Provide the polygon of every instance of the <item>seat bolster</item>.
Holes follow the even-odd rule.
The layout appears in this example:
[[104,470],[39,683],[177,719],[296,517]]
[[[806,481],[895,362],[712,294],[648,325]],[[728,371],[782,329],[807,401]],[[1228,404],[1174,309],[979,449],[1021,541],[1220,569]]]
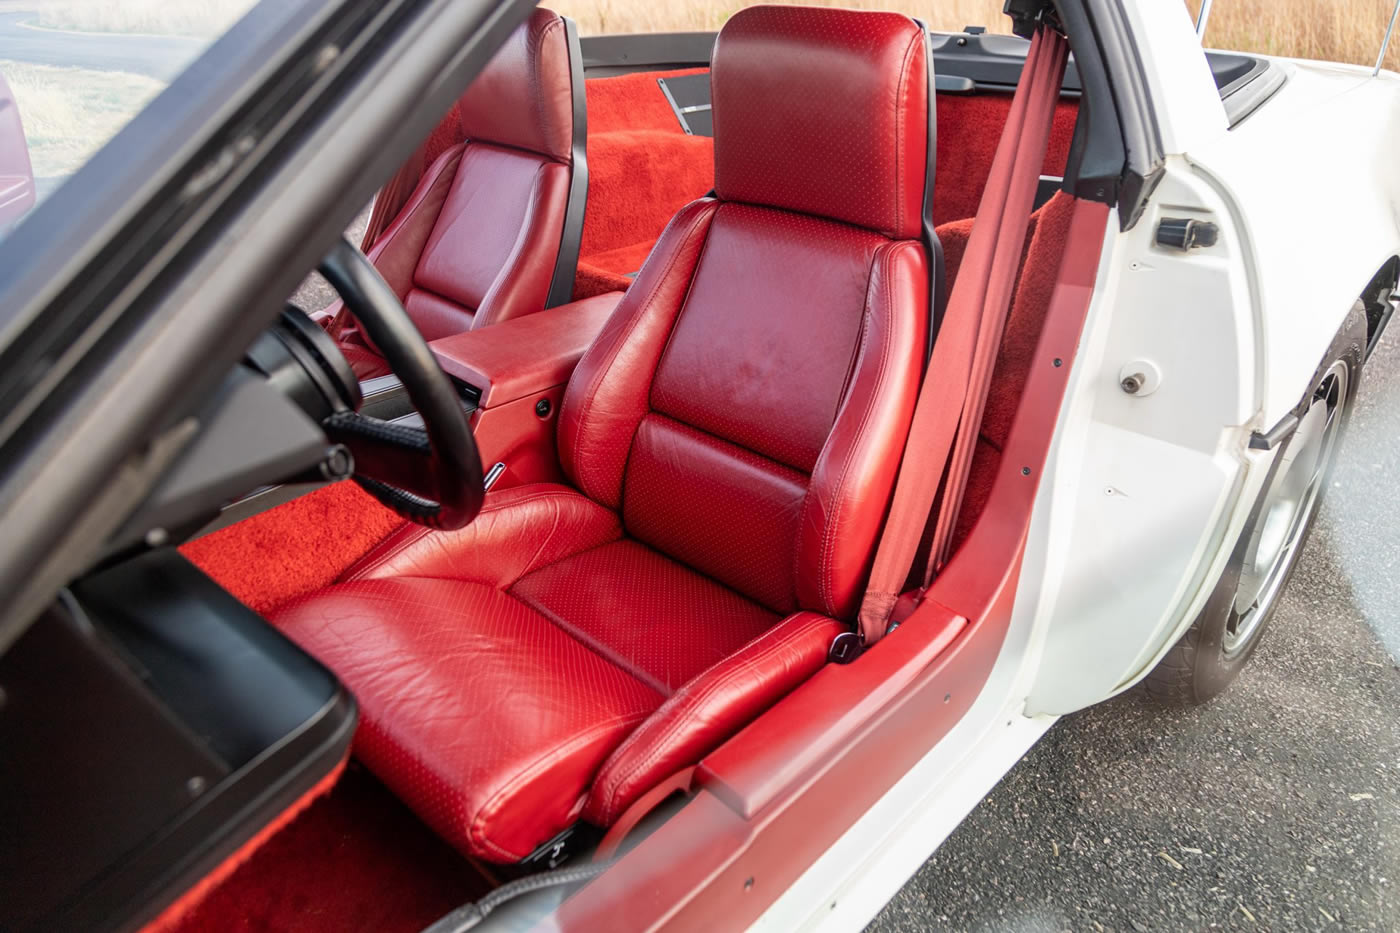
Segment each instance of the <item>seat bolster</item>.
[[410,524],[397,531],[347,571],[341,579],[347,581],[401,577],[420,577],[468,581],[505,589],[526,574],[622,537],[622,527],[616,514],[566,487],[552,484],[531,484],[489,493],[477,518],[470,525],[455,531],[440,531]]
[[547,9],[536,9],[522,26],[513,32],[460,98],[458,108],[462,129],[467,138],[483,140],[545,155],[559,163],[568,163],[572,155],[573,127],[573,93],[570,51],[563,18]]
[[790,616],[684,685],[650,716],[609,756],[595,779],[583,811],[584,818],[598,826],[609,826],[637,799],[665,777],[694,764],[826,664],[829,647],[836,636],[848,626],[816,613],[800,612]]
[[421,255],[436,225],[443,206],[453,185],[466,144],[459,144],[447,150],[430,165],[402,210],[380,239],[370,249],[367,256],[402,300],[412,286],[414,274],[419,264]]
[[615,509],[620,507],[623,476],[635,432],[649,408],[650,389],[659,361],[685,302],[718,205],[714,199],[701,199],[682,209],[670,222],[635,280],[589,350],[585,352],[570,380],[561,409],[557,436],[561,462],[565,472],[585,495]]
[[[368,251],[367,256],[401,300],[405,301],[413,285],[413,278],[420,256],[436,224],[457,172],[464,149],[460,144],[443,152],[427,169],[397,217]],[[336,300],[323,311],[335,322],[327,329],[346,346],[377,355],[374,347],[343,313],[343,301]],[[374,366],[366,360],[363,367],[367,373]],[[389,372],[386,363],[382,372]],[[362,379],[371,377],[361,374]]]
[[506,261],[483,297],[472,325],[473,330],[541,310],[547,303],[569,200],[571,168],[557,163],[542,162],[535,176],[518,235]]
[[929,269],[925,252],[919,241],[905,240],[882,245],[875,255],[868,287],[862,337],[853,371],[835,422],[813,472],[801,526],[797,572],[798,604],[849,620],[857,606],[883,522],[908,433],[926,350]]

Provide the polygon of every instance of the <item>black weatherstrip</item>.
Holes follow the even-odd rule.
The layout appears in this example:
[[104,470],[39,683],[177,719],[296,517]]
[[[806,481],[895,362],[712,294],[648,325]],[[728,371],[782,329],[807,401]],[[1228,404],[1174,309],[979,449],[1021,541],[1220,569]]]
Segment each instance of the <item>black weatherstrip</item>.
[[944,252],[933,221],[937,160],[937,115],[935,61],[929,33],[924,23],[916,20],[922,30],[926,56],[928,89],[927,96],[927,158],[925,172],[925,184],[922,207],[922,219],[923,237],[930,259],[930,298],[927,356],[931,356],[934,343],[941,324],[947,300],[947,290]]
[[571,73],[572,117],[571,179],[560,245],[546,304],[549,308],[568,303],[572,298],[580,250],[588,187],[588,171],[586,150],[587,128],[586,99],[583,59],[576,23],[568,17],[561,17],[564,24]]

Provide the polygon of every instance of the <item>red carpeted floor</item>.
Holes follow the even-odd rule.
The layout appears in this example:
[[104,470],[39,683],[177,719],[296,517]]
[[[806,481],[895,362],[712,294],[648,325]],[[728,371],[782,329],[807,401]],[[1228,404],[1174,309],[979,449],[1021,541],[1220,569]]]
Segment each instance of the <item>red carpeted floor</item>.
[[369,774],[352,762],[334,788],[266,842],[224,881],[168,931],[175,933],[271,933],[276,930],[303,933],[416,933],[445,913],[488,892],[493,885],[474,866],[441,841]]
[[333,583],[341,573],[405,521],[381,505],[352,482],[345,481],[322,488],[233,525],[182,545],[180,552],[251,609],[265,615],[292,598]]

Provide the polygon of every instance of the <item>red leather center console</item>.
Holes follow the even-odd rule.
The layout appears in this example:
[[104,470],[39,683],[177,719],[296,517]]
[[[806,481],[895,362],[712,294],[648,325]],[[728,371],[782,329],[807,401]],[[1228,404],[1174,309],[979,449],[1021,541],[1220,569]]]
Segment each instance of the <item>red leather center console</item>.
[[433,341],[429,344],[445,373],[480,392],[477,411],[471,416],[484,471],[500,461],[507,467],[495,484],[499,488],[530,482],[562,480],[555,444],[555,422],[565,387],[580,357],[596,337],[621,298],[622,292],[611,292]]

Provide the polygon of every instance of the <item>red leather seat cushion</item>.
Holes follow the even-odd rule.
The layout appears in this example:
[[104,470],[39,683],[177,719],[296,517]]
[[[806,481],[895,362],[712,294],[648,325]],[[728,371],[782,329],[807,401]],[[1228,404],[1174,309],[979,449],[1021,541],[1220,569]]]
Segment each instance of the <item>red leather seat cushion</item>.
[[[466,581],[401,577],[350,582],[332,587],[310,603],[290,605],[279,614],[278,623],[292,638],[309,644],[359,697],[362,719],[354,752],[448,842],[496,861],[518,861],[573,821],[592,777],[609,753],[665,699],[655,689],[594,651],[549,618],[493,586]],[[334,626],[334,638],[317,637],[319,627]]]
[[[448,535],[409,527],[392,536],[347,573],[347,581],[283,607],[275,617],[279,627],[334,669],[360,700],[362,720],[355,752],[450,843],[496,861],[518,861],[577,819],[595,775],[624,738],[674,695],[673,708],[657,728],[685,735],[694,723],[699,747],[728,735],[754,715],[754,692],[733,690],[733,674],[713,673],[701,706],[685,687],[756,639],[775,642],[776,614],[636,541],[623,536],[615,514],[565,487],[536,484],[493,493],[475,524]],[[671,761],[637,759],[644,741],[617,765],[625,774],[609,784],[609,808],[628,803]],[[814,642],[808,612],[806,665],[778,664],[771,683],[788,683],[795,669],[806,675],[840,626],[830,621]],[[743,676],[770,679],[750,661]]]

